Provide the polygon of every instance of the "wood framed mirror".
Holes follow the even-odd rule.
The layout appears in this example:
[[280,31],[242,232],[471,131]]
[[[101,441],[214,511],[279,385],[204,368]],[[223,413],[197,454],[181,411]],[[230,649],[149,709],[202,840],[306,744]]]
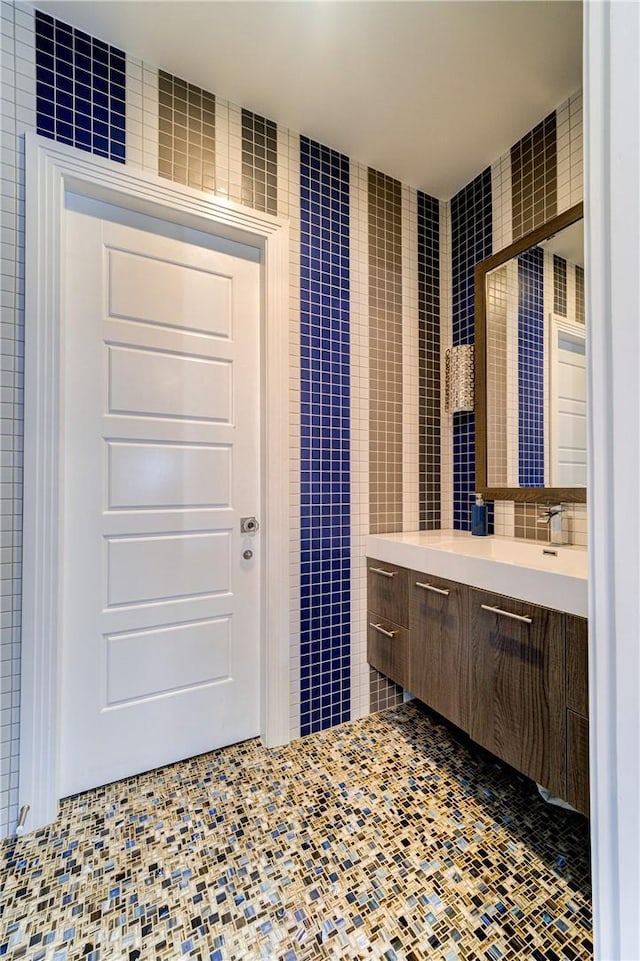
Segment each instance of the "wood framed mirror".
[[586,438],[584,268],[582,235],[583,207],[581,202],[475,266],[475,360],[476,490],[487,499],[542,503],[586,503]]

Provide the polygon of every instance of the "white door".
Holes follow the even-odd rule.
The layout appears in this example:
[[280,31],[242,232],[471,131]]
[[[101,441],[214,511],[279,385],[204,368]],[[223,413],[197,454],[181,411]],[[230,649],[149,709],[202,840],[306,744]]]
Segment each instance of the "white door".
[[256,250],[75,198],[67,215],[63,336],[64,412],[64,468],[61,729],[61,796],[66,795],[256,735],[259,730],[260,537],[240,535],[240,517],[258,514],[260,502],[260,267]]
[[586,448],[586,391],[585,330],[583,325],[553,316],[551,326],[552,335],[550,391],[551,423],[551,486],[560,487],[586,486],[587,459]]

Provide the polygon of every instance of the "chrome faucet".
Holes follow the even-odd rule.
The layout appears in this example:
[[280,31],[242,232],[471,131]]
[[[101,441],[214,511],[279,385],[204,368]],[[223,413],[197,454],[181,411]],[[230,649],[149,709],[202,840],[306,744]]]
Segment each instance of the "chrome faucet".
[[568,534],[562,522],[563,506],[560,504],[548,507],[542,512],[538,518],[538,524],[546,523],[548,526],[548,539],[550,544],[560,545],[568,543]]

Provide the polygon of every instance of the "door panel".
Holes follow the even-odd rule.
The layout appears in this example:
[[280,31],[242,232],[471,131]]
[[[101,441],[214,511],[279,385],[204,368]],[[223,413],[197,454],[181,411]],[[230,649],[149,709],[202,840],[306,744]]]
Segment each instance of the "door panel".
[[178,264],[124,251],[109,250],[109,295],[108,308],[110,317],[183,328],[228,338],[231,334],[231,312],[230,307],[232,278],[185,263]]
[[255,539],[253,559],[244,561],[240,517],[260,513],[260,374],[259,357],[260,267],[257,260],[216,250],[207,235],[185,230],[181,241],[164,235],[157,222],[141,217],[139,229],[81,210],[67,211],[64,326],[65,452],[61,749],[61,793],[70,794],[258,734],[259,724],[260,549]]
[[156,507],[187,509],[195,507],[214,508],[230,508],[231,460],[231,447],[227,445],[203,445],[197,446],[173,444],[108,442],[108,495],[107,506],[108,510],[131,509],[148,509]]
[[216,682],[229,677],[231,628],[230,618],[225,617],[188,624],[108,636],[106,640],[106,677],[107,689],[105,701],[108,706],[144,697],[173,692],[198,684]]
[[122,414],[138,414],[145,417],[160,416],[167,418],[188,418],[194,420],[211,420],[230,424],[231,414],[232,371],[228,360],[173,355],[161,352],[109,346],[109,413]]
[[158,600],[181,599],[200,594],[214,594],[230,591],[230,531],[211,533],[174,534],[166,536],[150,536],[107,539],[107,573],[106,584],[107,606],[141,603]]

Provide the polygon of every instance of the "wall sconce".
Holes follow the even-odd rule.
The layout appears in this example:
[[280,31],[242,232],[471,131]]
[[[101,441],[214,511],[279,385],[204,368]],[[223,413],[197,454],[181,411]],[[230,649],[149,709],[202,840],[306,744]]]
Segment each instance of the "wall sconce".
[[470,412],[474,411],[474,345],[462,345],[446,349],[445,362],[445,409],[447,413]]

